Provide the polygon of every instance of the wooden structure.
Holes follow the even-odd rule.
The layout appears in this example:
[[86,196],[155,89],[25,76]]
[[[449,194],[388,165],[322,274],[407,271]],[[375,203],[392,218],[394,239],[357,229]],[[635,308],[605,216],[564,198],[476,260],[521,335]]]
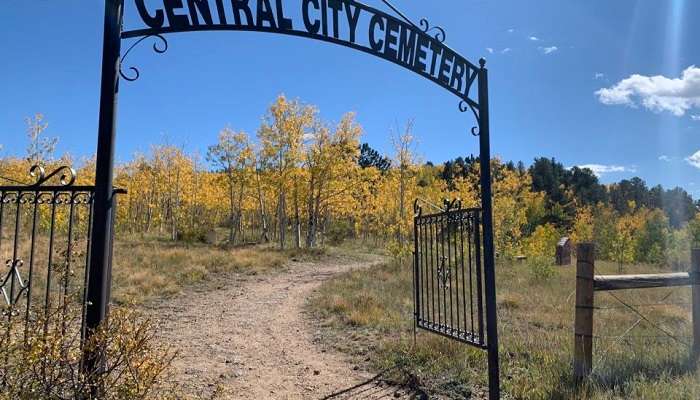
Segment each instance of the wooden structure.
[[556,249],[556,265],[561,266],[567,266],[571,264],[571,246],[572,248],[571,240],[567,237],[562,237],[557,244]]
[[683,286],[692,286],[692,324],[693,336],[692,357],[695,363],[700,356],[700,249],[693,249],[691,253],[691,272],[637,275],[595,275],[594,256],[595,252],[594,245],[590,243],[582,243],[577,246],[576,301],[574,328],[574,358],[573,369],[575,381],[582,381],[590,375],[592,368],[592,349],[593,329],[594,295],[595,291],[603,291]]

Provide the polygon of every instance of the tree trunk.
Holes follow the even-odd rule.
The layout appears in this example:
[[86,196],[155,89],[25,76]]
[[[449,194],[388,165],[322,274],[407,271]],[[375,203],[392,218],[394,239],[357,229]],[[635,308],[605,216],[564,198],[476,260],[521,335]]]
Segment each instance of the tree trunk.
[[229,202],[230,206],[229,213],[229,242],[232,246],[235,242],[235,197],[233,177],[229,177]]
[[178,226],[177,211],[179,210],[180,202],[179,184],[180,182],[180,173],[179,168],[176,173],[175,186],[175,195],[174,204],[171,208],[171,237],[173,241],[178,240]]
[[241,237],[241,241],[243,241],[242,234],[242,226],[243,222],[242,217],[242,205],[244,193],[244,184],[242,179],[239,187],[238,200],[236,212],[236,222],[235,226],[236,230],[236,236]]
[[268,230],[268,226],[267,219],[264,202],[264,199],[261,186],[260,176],[258,171],[256,171],[257,190],[258,194],[258,199],[260,211],[260,215],[262,227],[262,240],[267,244],[270,240]]
[[294,231],[295,235],[295,245],[296,249],[301,248],[301,223],[300,218],[299,201],[298,186],[295,182],[294,193],[294,197],[295,219]]
[[[321,216],[320,217],[321,209],[321,192],[322,188],[320,185],[315,198],[315,203],[313,209],[313,223],[312,242],[313,246],[316,246],[317,238],[318,227],[320,222]],[[324,231],[325,234],[325,228]]]
[[306,247],[309,248],[313,247],[315,244],[315,238],[316,222],[314,219],[314,198],[313,198],[315,179],[313,173],[309,182],[309,196],[307,200],[307,205],[308,221],[306,243]]
[[278,237],[280,249],[284,250],[285,246],[286,220],[285,207],[285,196],[283,190],[280,190],[278,202],[278,223],[279,237]]

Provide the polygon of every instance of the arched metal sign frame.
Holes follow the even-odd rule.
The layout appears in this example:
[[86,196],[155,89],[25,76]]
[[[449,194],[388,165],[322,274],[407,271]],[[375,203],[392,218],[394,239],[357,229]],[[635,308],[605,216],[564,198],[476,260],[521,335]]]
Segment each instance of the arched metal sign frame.
[[[87,295],[86,325],[88,333],[94,331],[106,317],[110,295],[113,222],[113,175],[117,101],[120,77],[132,82],[141,76],[137,67],[124,67],[124,61],[134,47],[148,38],[154,38],[153,50],[160,54],[167,51],[168,43],[164,35],[181,32],[210,31],[242,31],[276,33],[318,40],[343,46],[375,56],[403,67],[433,82],[459,98],[459,112],[472,111],[478,125],[470,130],[473,135],[479,137],[480,149],[481,212],[486,324],[490,399],[500,398],[496,296],[491,187],[488,75],[483,58],[477,67],[445,44],[446,31],[438,26],[433,26],[424,18],[416,25],[387,0],[381,0],[396,16],[353,0],[299,0],[304,29],[294,29],[294,21],[286,15],[282,0],[258,0],[254,13],[247,0],[163,0],[160,7],[148,7],[144,0],[131,0],[146,27],[123,32],[124,0],[105,0],[104,36],[94,203]],[[101,368],[100,354],[85,354],[84,367],[88,369]],[[360,19],[368,22],[365,40],[357,40]],[[137,39],[122,55],[122,40]],[[469,95],[475,81],[479,87],[476,100]],[[338,27],[342,21],[347,23],[342,35]]]

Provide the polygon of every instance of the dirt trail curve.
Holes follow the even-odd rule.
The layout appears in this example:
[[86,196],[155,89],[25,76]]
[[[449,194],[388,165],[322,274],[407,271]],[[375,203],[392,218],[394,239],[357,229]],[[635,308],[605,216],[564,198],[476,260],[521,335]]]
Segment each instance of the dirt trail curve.
[[175,375],[188,394],[207,399],[220,386],[223,390],[222,399],[365,399],[414,398],[402,389],[390,386],[357,369],[344,357],[331,351],[323,351],[313,340],[313,322],[303,311],[305,301],[314,289],[331,277],[344,271],[372,266],[371,262],[364,263],[336,261],[325,261],[320,263],[300,262],[291,263],[286,271],[256,276],[234,275],[220,278],[215,287],[195,288],[176,297],[150,307],[149,313],[159,322],[163,338],[181,353],[175,364]]

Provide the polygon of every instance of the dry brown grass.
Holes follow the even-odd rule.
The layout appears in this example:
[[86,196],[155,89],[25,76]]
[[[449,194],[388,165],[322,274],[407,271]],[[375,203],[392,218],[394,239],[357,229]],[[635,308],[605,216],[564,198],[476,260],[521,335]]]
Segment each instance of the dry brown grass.
[[133,237],[116,240],[113,273],[113,299],[118,303],[139,303],[154,298],[171,296],[189,288],[194,284],[214,282],[217,274],[235,273],[256,274],[284,269],[287,260],[293,257],[312,257],[314,254],[277,251],[269,246],[264,245],[232,248],[196,243],[173,242],[154,238]]

